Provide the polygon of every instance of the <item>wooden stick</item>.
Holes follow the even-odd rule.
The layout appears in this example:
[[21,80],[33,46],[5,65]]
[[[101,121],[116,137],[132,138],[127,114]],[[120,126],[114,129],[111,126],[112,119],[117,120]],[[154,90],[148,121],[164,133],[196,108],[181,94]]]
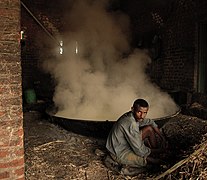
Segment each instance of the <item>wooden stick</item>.
[[57,140],[55,141],[49,142],[38,146],[33,148],[35,149],[33,150],[38,150],[38,149],[46,146],[54,143],[59,143],[64,142],[66,141]]
[[107,172],[108,180],[111,180],[110,175],[108,170]]
[[165,177],[165,176],[170,174],[181,166],[187,162],[194,156],[200,153],[200,151],[201,153],[203,149],[207,147],[207,141],[205,141],[201,147],[188,157],[187,158],[180,161],[172,167],[166,171],[162,174],[152,179],[154,180],[158,180]]
[[89,179],[87,178],[87,174],[85,170],[85,180]]

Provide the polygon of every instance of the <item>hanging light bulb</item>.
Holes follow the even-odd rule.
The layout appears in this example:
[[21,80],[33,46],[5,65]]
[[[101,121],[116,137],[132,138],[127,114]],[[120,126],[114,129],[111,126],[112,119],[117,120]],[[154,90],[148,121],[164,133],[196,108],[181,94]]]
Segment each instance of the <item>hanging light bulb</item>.
[[23,40],[24,38],[24,31],[21,31],[20,34],[20,39]]
[[75,54],[78,54],[78,42],[76,40],[75,50]]
[[59,52],[62,56],[63,52],[63,41],[60,41],[60,46],[59,50],[60,50]]

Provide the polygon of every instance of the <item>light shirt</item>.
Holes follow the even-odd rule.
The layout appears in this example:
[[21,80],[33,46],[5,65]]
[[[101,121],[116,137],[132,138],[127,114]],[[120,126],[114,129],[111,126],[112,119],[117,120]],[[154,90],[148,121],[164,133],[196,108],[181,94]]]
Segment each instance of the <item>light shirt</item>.
[[136,121],[131,110],[121,116],[115,123],[108,136],[106,144],[106,149],[107,147],[108,151],[114,155],[119,158],[122,158],[127,152],[132,151],[138,156],[146,158],[151,152],[150,148],[146,147],[142,139],[142,135],[140,130],[140,126],[141,127],[148,125],[152,125],[153,127],[157,127],[157,125],[153,120],[149,119],[146,118],[140,121]]

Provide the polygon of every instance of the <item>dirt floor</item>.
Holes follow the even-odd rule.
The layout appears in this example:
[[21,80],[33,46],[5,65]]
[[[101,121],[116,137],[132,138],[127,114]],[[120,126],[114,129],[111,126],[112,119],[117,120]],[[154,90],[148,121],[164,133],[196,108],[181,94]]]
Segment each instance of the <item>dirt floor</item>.
[[[80,135],[66,130],[56,125],[51,123],[39,112],[30,110],[24,113],[25,150],[26,178],[28,180],[44,180],[48,179],[69,180],[92,180],[133,179],[167,179],[160,176],[165,172],[170,171],[168,174],[168,179],[189,179],[191,173],[189,167],[193,168],[193,172],[197,174],[191,179],[196,179],[202,173],[207,174],[207,168],[205,168],[207,164],[206,156],[207,156],[206,136],[207,130],[207,121],[204,121],[196,117],[180,114],[175,117],[170,119],[163,127],[164,132],[170,145],[170,150],[166,159],[167,164],[146,173],[140,174],[134,177],[124,176],[116,173],[106,168],[103,162],[105,155],[105,139],[101,139]],[[202,155],[199,156],[200,162],[195,165],[195,163],[191,164],[187,162],[191,161],[180,162],[180,161],[189,157],[194,152],[203,147]],[[176,163],[178,167],[173,167]]]

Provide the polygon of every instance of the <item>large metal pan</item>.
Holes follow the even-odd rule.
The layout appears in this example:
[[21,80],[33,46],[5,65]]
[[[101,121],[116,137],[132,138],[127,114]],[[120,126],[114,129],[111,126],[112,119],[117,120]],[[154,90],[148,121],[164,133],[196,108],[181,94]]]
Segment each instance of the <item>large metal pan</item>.
[[[54,123],[59,125],[64,128],[75,133],[76,133],[88,136],[102,138],[106,138],[115,121],[105,120],[96,120],[98,121],[90,120],[72,119],[68,117],[61,117],[56,115],[57,109],[53,107],[49,107],[51,108],[46,109],[46,113],[48,116],[50,121]],[[153,119],[158,125],[160,127],[161,127],[171,118],[176,116],[180,113],[180,109],[178,109],[177,112],[171,115],[165,117]]]

